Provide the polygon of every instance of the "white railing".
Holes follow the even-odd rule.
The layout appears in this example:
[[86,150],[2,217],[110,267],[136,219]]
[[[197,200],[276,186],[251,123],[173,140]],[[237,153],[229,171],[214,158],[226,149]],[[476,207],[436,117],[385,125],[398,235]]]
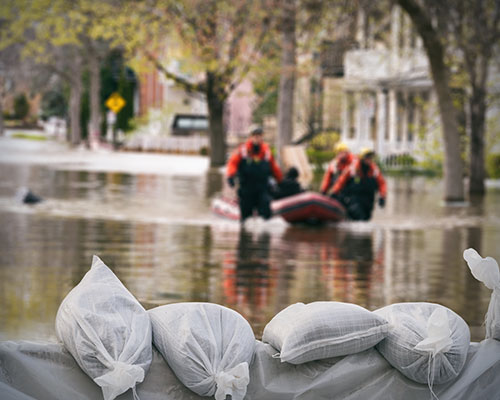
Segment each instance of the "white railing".
[[199,154],[204,150],[208,149],[209,145],[209,138],[205,136],[162,136],[140,135],[135,135],[132,137],[127,139],[124,144],[123,148],[132,151],[167,152],[171,153],[194,154]]

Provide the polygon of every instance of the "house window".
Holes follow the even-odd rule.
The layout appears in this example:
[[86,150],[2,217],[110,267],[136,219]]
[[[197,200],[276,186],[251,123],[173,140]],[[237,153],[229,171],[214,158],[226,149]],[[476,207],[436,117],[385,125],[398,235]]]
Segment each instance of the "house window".
[[390,107],[390,98],[388,90],[384,90],[385,114],[384,139],[389,142],[390,136],[390,111],[389,113]]
[[417,40],[417,33],[415,28],[411,24],[410,31],[410,44],[409,44],[412,49],[416,48]]
[[355,97],[353,92],[347,92],[346,96],[347,100],[347,110],[348,132],[348,137],[351,139],[355,138],[356,130],[356,106]]
[[377,107],[376,94],[372,92],[368,94],[368,102],[369,108],[368,112],[369,118],[369,128],[370,130],[369,135],[370,139],[375,140],[377,135]]
[[397,134],[396,136],[397,142],[401,142],[404,134],[403,130],[404,128],[405,109],[406,107],[405,95],[404,92],[397,92],[397,110],[396,114],[397,128]]
[[415,124],[415,94],[411,92],[408,96],[408,117],[407,134],[407,138],[408,142],[412,142],[414,140]]
[[429,92],[422,92],[417,96],[415,98],[416,108],[418,109],[419,119],[416,133],[420,139],[424,139],[427,131],[428,119],[429,98],[430,98]]
[[400,52],[404,49],[405,45],[405,13],[401,11],[399,14],[399,21],[398,42],[398,48]]

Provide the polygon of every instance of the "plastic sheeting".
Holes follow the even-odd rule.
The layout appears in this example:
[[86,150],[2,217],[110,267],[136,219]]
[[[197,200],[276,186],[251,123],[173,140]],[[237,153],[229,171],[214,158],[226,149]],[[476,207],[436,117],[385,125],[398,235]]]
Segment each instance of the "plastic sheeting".
[[[430,398],[429,388],[423,384],[418,384],[406,378],[388,364],[375,348],[353,355],[296,365],[285,363],[271,357],[276,351],[269,345],[257,342],[255,358],[250,367],[250,382],[245,400],[302,400],[341,399],[345,400],[392,399],[418,400]],[[101,390],[78,366],[69,353],[59,344],[24,342],[1,342],[0,347],[0,398],[10,400],[52,400],[83,399],[90,400],[103,399]],[[492,400],[500,398],[500,342],[489,339],[470,346],[465,366],[457,378],[443,385],[435,385],[433,389],[440,400],[468,400],[473,399]],[[158,352],[154,348],[152,365],[143,382],[136,387],[141,400],[193,400],[208,399],[195,394],[182,385]],[[120,400],[132,400],[132,394],[130,390],[116,398]]]
[[486,328],[486,338],[492,338],[500,340],[500,271],[497,261],[491,257],[482,258],[475,249],[469,248],[464,251],[463,256],[469,267],[473,276],[478,280],[484,283],[489,289],[493,290],[490,300],[485,322]]

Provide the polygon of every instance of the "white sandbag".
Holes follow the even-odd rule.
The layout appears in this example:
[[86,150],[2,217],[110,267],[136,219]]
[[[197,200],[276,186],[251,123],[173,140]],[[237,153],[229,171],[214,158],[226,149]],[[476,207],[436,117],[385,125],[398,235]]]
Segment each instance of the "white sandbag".
[[310,361],[352,354],[363,351],[375,345],[385,337],[388,327],[387,320],[357,305],[348,303],[325,301],[306,304],[298,303],[289,306],[277,314],[266,326],[263,333],[262,341],[271,345],[280,353],[276,355],[283,362],[288,362],[294,364],[300,364]]
[[152,359],[152,344],[151,325],[147,312],[107,266],[96,256],[94,256],[91,268],[76,287],[72,289],[60,305],[56,318],[56,332],[58,337],[85,373],[91,377],[101,388],[105,400],[111,400],[131,388],[136,398],[136,384],[143,381]]
[[469,267],[473,276],[478,280],[484,283],[489,289],[493,290],[486,316],[486,338],[493,338],[500,341],[500,271],[497,261],[491,257],[482,258],[475,249],[469,248],[464,251],[463,256]]
[[255,337],[249,323],[238,313],[228,308],[213,303],[176,303],[155,308],[148,311],[151,319],[153,334],[153,343],[165,359],[178,378],[185,386],[201,396],[215,396],[215,400],[225,400],[227,395],[231,395],[233,400],[242,400],[245,396],[249,379],[249,365],[253,358],[255,347]]
[[373,312],[388,320],[391,325],[386,338],[379,343],[376,347],[389,363],[408,378],[420,383],[427,383],[432,390],[432,384],[441,384],[449,381],[458,376],[464,365],[470,343],[470,331],[465,321],[458,315],[451,310],[439,304],[427,303],[399,303],[384,307]]

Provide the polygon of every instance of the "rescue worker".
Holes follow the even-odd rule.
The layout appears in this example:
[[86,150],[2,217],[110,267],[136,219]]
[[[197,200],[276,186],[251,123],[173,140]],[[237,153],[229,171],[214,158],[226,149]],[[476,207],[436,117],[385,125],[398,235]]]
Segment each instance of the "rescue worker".
[[358,156],[347,169],[345,169],[335,183],[332,192],[333,196],[338,197],[346,206],[349,217],[354,220],[370,220],[374,206],[375,196],[378,191],[379,194],[378,203],[380,207],[384,207],[387,190],[385,180],[374,160],[375,152],[368,148],[363,148]]
[[335,158],[330,162],[326,171],[323,177],[322,182],[320,188],[320,192],[325,196],[333,186],[338,178],[345,169],[351,164],[355,157],[349,150],[347,144],[343,142],[338,142],[335,147],[335,150],[337,154]]
[[264,219],[268,219],[272,216],[270,205],[271,198],[269,181],[271,177],[274,177],[278,183],[282,181],[282,172],[274,159],[269,146],[263,142],[263,132],[261,128],[254,128],[250,134],[250,138],[233,153],[228,162],[226,175],[229,186],[234,187],[236,176],[239,182],[238,194],[240,213],[240,221],[243,222],[249,217],[253,215],[255,209]]
[[299,173],[296,167],[290,167],[286,173],[284,179],[277,185],[276,189],[273,190],[272,195],[274,199],[280,199],[294,195],[298,194],[304,191],[300,184],[298,180]]

